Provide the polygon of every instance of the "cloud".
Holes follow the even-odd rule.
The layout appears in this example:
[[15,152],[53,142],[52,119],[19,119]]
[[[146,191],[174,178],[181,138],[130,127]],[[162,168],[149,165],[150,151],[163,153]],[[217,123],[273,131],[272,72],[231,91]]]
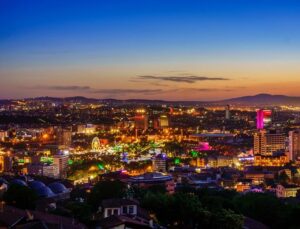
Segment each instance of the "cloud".
[[230,80],[227,78],[219,77],[215,77],[197,76],[192,75],[178,76],[164,76],[146,75],[137,76],[139,80],[152,80],[167,81],[183,83],[195,83],[199,81],[221,81]]
[[232,88],[228,89],[230,88],[181,88],[176,90],[181,91],[188,92],[186,91],[202,92],[219,92],[221,91],[226,92],[230,92],[235,90]]
[[161,89],[99,89],[91,91],[92,93],[103,94],[154,94],[161,93],[164,91]]
[[62,86],[56,85],[58,86],[37,86],[30,88],[33,89],[38,89],[49,90],[66,91],[88,91],[92,89],[88,86]]

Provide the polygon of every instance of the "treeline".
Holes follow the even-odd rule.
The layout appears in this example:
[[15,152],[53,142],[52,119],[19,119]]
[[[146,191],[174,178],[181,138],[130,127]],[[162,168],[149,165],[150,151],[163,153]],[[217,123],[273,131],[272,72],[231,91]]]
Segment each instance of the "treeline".
[[[102,200],[110,198],[134,198],[139,200],[142,207],[146,209],[155,219],[157,223],[167,228],[186,228],[233,229],[238,229],[243,227],[245,217],[249,217],[262,223],[271,228],[277,229],[282,228],[291,229],[296,228],[300,228],[300,221],[297,219],[300,214],[300,204],[294,201],[281,200],[270,194],[256,193],[240,194],[233,191],[225,190],[220,191],[207,189],[202,189],[196,190],[186,187],[179,190],[174,195],[169,195],[163,186],[153,186],[147,189],[129,188],[123,183],[119,181],[101,181],[94,186],[90,192],[76,188],[72,191],[70,200],[51,213],[74,217],[87,225],[92,225],[93,214],[96,214]],[[20,208],[33,209],[37,200],[36,194],[29,188],[16,185],[12,185],[2,198],[6,203]],[[84,202],[77,202],[78,198],[85,200]]]

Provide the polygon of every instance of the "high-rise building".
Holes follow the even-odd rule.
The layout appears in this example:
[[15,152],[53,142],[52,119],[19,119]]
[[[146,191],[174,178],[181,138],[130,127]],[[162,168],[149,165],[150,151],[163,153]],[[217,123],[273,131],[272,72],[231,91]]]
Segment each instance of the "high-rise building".
[[147,130],[149,126],[149,121],[148,114],[146,114],[145,110],[137,110],[137,112],[134,118],[135,122],[135,128],[138,130]]
[[225,108],[225,119],[228,120],[231,118],[230,115],[230,105],[227,105]]
[[165,128],[169,127],[169,117],[166,115],[160,115],[159,120],[159,127],[161,128]]
[[8,136],[8,132],[6,131],[0,130],[0,141],[4,141]]
[[279,151],[285,150],[285,139],[286,141],[285,135],[281,133],[278,131],[273,131],[259,130],[254,136],[254,154],[267,155],[271,155],[276,152]]
[[266,128],[271,123],[271,119],[272,111],[270,110],[266,110],[261,109],[257,110],[257,118],[256,116],[257,122],[257,129],[261,130],[262,129]]
[[300,130],[289,131],[289,159],[294,161],[296,160],[300,160]]
[[166,164],[166,155],[164,154],[160,154],[156,156],[152,161],[153,167],[153,171],[158,172],[166,172],[167,169]]
[[58,128],[56,130],[56,137],[57,143],[59,146],[66,147],[70,147],[72,143],[72,131],[68,129]]
[[67,174],[68,162],[69,157],[66,153],[62,153],[53,156],[53,165],[56,166],[57,170],[58,173],[60,178],[65,178]]
[[12,162],[12,157],[8,155],[0,155],[0,173],[3,172],[8,172],[12,170],[13,160]]

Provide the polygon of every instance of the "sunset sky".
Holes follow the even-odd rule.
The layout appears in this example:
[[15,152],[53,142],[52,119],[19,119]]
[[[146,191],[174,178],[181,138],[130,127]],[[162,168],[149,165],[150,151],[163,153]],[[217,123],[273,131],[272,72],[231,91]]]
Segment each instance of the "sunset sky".
[[282,94],[300,96],[300,1],[296,0],[218,0],[97,0],[73,1],[45,0],[0,0],[0,99],[45,96],[83,96],[95,98],[116,98],[120,99],[135,98],[175,100],[215,100],[261,93]]

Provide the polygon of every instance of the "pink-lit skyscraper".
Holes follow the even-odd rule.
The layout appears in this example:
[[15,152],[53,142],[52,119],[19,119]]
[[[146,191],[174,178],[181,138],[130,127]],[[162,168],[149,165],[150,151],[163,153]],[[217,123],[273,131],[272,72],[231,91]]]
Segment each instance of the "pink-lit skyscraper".
[[266,110],[260,109],[258,110],[257,111],[257,129],[264,129],[266,126],[267,125],[271,122],[271,117],[272,111],[270,110]]

